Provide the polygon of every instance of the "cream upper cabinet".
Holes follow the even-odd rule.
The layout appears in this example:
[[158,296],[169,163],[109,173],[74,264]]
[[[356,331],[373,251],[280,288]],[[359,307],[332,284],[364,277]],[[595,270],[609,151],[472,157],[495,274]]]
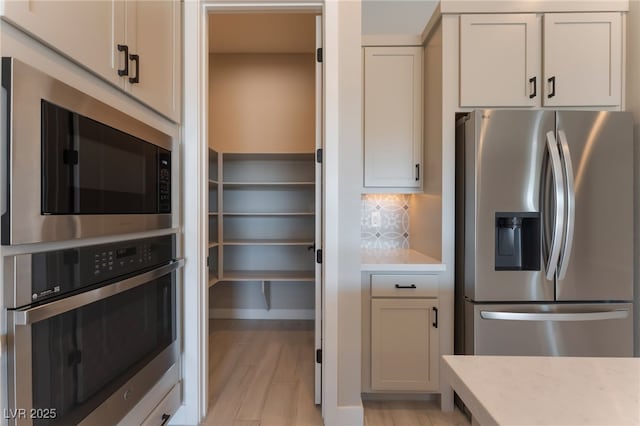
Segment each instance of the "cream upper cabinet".
[[534,14],[508,14],[492,15],[461,15],[460,20],[460,106],[465,107],[487,106],[498,107],[504,106],[525,107],[538,105],[540,59],[539,52],[540,29],[539,18]]
[[616,106],[621,104],[622,28],[622,18],[620,13],[554,13],[544,15],[544,74],[543,105],[548,106]]
[[4,18],[103,78],[119,87],[160,113],[177,122],[180,118],[180,68],[181,62],[180,33],[181,1],[147,0],[59,1],[41,0],[0,2]]
[[373,187],[420,189],[422,180],[421,160],[422,150],[422,47],[364,47],[364,187]]
[[472,14],[460,16],[460,107],[546,107],[619,106],[621,102],[622,80],[622,16],[620,12],[598,13],[576,13],[514,14]]
[[180,118],[181,74],[181,37],[180,32],[181,10],[179,1],[146,1],[128,1],[126,11],[126,40],[130,53],[136,55],[130,63],[129,78],[125,80],[127,90],[134,96],[178,123]]
[[417,298],[413,299],[373,298],[371,302],[371,388],[375,391],[435,391],[438,387],[439,352],[437,315],[438,299]]
[[80,63],[114,84],[121,84],[121,78],[116,71],[124,66],[125,59],[123,53],[117,52],[117,45],[124,43],[124,22],[125,4],[121,1],[64,1],[30,0],[28,1],[10,1],[0,2],[0,7],[5,18],[51,47]]

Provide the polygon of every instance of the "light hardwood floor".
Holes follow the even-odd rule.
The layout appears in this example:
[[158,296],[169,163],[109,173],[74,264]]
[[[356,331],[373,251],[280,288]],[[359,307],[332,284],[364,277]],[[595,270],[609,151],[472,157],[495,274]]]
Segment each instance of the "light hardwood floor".
[[470,424],[466,417],[457,409],[453,412],[449,413],[445,413],[441,411],[438,403],[431,401],[364,401],[365,426],[465,426]]
[[322,420],[319,407],[314,404],[314,338],[312,321],[215,320],[210,322],[210,372],[209,381],[210,403],[208,415],[203,424],[209,426],[322,426]]
[[[207,417],[202,424],[206,426],[319,426],[323,425],[319,406],[314,405],[314,338],[312,321],[222,320],[211,320],[210,325],[209,352],[209,389],[210,403]],[[428,426],[469,425],[468,421],[460,412],[442,413],[434,402],[365,401],[365,426]]]

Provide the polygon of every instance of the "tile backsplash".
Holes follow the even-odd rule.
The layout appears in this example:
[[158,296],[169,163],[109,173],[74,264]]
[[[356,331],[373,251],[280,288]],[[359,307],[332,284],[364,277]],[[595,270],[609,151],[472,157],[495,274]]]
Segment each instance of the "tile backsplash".
[[[409,196],[405,194],[364,194],[361,198],[361,247],[367,249],[388,249],[409,248]],[[380,216],[379,226],[373,226],[372,217],[374,212],[378,212]]]

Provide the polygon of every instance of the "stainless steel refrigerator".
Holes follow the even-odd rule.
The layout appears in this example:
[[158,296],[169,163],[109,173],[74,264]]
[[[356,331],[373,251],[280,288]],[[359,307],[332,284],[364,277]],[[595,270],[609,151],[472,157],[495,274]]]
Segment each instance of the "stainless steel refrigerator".
[[477,110],[458,120],[456,138],[456,353],[493,355],[633,356],[633,204],[634,145],[631,115],[626,112]]

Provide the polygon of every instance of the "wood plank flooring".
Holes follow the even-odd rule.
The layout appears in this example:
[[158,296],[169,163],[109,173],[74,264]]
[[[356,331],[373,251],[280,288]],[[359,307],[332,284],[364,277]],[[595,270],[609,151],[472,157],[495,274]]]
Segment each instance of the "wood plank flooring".
[[210,367],[209,386],[210,400],[209,413],[203,424],[208,426],[322,426],[320,407],[314,404],[314,335],[312,321],[215,320],[210,322]]
[[431,401],[363,401],[364,406],[365,426],[466,426],[471,424],[466,417],[457,409],[450,413],[446,413],[441,411],[438,403]]
[[[210,324],[209,355],[209,389],[210,403],[207,417],[201,425],[208,426],[323,426],[320,408],[314,404],[314,335],[312,321],[224,320],[212,320]],[[435,402],[403,401],[364,401],[365,426],[461,426],[470,424],[459,411],[443,414]]]

